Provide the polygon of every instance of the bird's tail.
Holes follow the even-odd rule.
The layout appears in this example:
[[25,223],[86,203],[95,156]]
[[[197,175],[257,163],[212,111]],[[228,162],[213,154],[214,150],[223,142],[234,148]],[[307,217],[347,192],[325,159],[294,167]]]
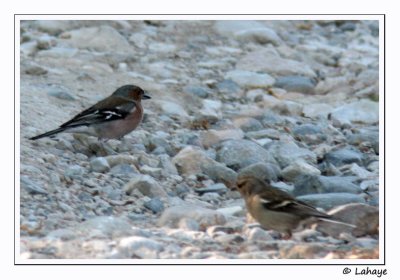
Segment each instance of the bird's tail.
[[58,128],[53,130],[52,130],[42,134],[29,138],[31,140],[36,140],[44,137],[48,137],[56,134],[65,130],[65,128]]
[[322,220],[328,222],[344,225],[354,228],[358,227],[357,226],[352,224],[347,223],[333,219],[334,218],[326,218],[318,217],[319,220]]

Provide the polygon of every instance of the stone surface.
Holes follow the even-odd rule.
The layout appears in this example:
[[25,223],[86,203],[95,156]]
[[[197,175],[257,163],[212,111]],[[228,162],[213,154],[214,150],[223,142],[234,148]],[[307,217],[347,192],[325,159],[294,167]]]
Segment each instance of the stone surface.
[[225,164],[235,170],[245,167],[254,163],[262,162],[266,162],[275,163],[275,159],[271,156],[269,152],[257,144],[251,141],[247,140],[227,140],[221,144],[221,148],[217,151],[217,160]]
[[151,197],[166,197],[167,195],[165,191],[162,187],[155,179],[148,175],[139,175],[130,180],[124,187],[124,191],[129,195],[135,190],[139,190],[142,194]]
[[231,80],[240,86],[244,88],[267,88],[273,85],[275,81],[275,79],[269,75],[267,74],[258,73],[249,71],[238,70],[234,70],[227,73],[225,77],[226,79],[230,79]]
[[295,181],[294,195],[299,195],[311,194],[320,193],[334,193],[343,192],[357,194],[362,192],[361,188],[353,182],[357,178],[353,177],[329,176],[308,175],[304,175],[300,177]]
[[199,207],[195,206],[174,206],[176,207],[167,208],[163,213],[160,218],[158,222],[159,226],[166,226],[170,227],[175,228],[179,227],[179,223],[184,219],[191,219],[195,221],[199,224],[201,230],[205,230],[209,227],[215,225],[222,225],[226,223],[226,219],[224,215],[217,211],[209,209]]
[[353,123],[358,123],[373,124],[379,122],[379,103],[367,100],[361,100],[348,104],[347,104],[335,109],[331,113],[331,118],[333,122],[340,126],[345,125],[350,125]]

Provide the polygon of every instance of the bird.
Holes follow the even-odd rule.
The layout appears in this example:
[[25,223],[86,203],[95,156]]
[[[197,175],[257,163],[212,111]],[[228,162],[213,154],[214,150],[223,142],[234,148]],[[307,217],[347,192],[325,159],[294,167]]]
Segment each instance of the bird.
[[292,231],[298,227],[303,222],[311,218],[315,218],[326,221],[336,223],[343,224],[352,227],[356,226],[336,220],[333,217],[316,209],[316,208],[302,201],[295,198],[286,192],[270,185],[270,182],[261,180],[253,176],[248,175],[238,176],[237,183],[237,188],[245,201],[246,207],[249,213],[264,229],[274,230],[284,234],[283,239],[290,239],[292,235]]
[[55,129],[28,139],[35,140],[46,137],[51,137],[61,132],[85,134],[98,137],[101,140],[116,139],[120,139],[125,135],[136,129],[143,119],[143,108],[141,104],[141,100],[146,99],[151,99],[147,92],[135,85],[124,85],[115,90],[112,95],[98,102],[75,116],[70,120],[64,123]]

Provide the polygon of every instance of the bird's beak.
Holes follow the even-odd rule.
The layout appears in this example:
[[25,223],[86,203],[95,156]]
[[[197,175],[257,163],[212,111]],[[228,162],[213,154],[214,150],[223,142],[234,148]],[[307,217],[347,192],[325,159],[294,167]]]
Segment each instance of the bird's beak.
[[147,92],[144,92],[143,96],[142,94],[142,99],[151,99],[151,95],[150,97]]

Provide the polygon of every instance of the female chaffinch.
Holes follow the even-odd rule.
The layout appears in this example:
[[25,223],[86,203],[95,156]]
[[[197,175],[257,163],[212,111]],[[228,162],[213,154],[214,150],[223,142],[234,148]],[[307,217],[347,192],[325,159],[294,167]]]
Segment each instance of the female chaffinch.
[[31,141],[45,137],[52,136],[61,132],[78,133],[86,134],[97,137],[101,139],[119,139],[135,129],[141,123],[143,116],[143,108],[141,104],[141,100],[151,98],[144,90],[137,86],[133,85],[126,85],[119,88],[110,96],[100,101],[94,105],[80,113],[70,120],[63,124],[58,128],[50,131],[30,138]]
[[246,207],[251,216],[264,228],[278,231],[284,233],[286,238],[290,238],[292,234],[292,230],[297,228],[301,222],[313,217],[319,219],[352,227],[356,227],[353,225],[338,221],[331,216],[321,212],[306,203],[296,199],[286,192],[272,186],[267,182],[262,181],[257,178],[248,175],[244,175],[238,177],[237,184],[237,188],[245,200]]

